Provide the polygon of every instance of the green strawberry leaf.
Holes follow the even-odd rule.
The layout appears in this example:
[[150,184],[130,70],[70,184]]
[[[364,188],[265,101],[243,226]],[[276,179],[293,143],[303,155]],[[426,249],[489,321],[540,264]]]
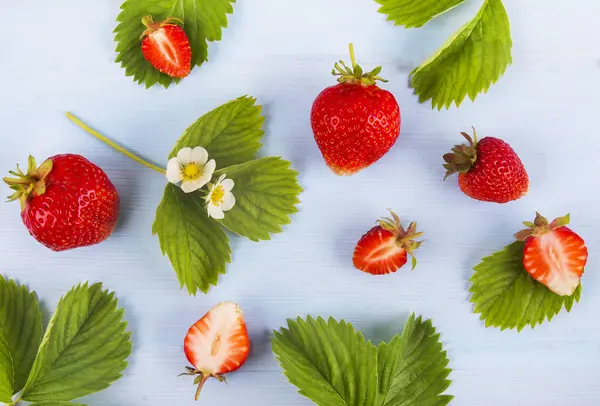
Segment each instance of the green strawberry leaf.
[[23,391],[22,399],[30,402],[53,401],[70,401],[102,390],[121,377],[121,373],[127,366],[126,359],[131,352],[130,333],[125,332],[127,323],[122,321],[123,310],[117,308],[117,300],[114,294],[102,289],[101,283],[90,286],[86,283],[73,288],[61,299],[45,333],[38,353]]
[[14,394],[20,391],[24,386],[32,366],[42,338],[43,329],[42,324],[42,317],[36,295],[24,286],[19,286],[12,280],[8,281],[0,274],[0,403],[10,403]]
[[298,211],[295,205],[299,203],[298,196],[302,189],[299,185],[296,178],[298,173],[290,168],[291,163],[276,157],[268,157],[221,169],[215,173],[216,177],[222,174],[236,182],[232,191],[236,200],[235,206],[225,214],[225,218],[220,222],[230,231],[245,237],[253,241],[266,240],[270,239],[270,234],[282,232],[282,225],[290,223],[290,215]]
[[509,19],[501,0],[486,0],[476,16],[448,40],[433,56],[418,67],[411,74],[411,84],[421,103],[431,99],[433,108],[448,108],[454,103],[459,107],[467,95],[474,101],[479,93],[488,91],[491,85],[501,77],[512,62],[512,43]]
[[114,31],[117,44],[116,51],[118,55],[116,60],[126,71],[126,76],[132,76],[139,84],[144,83],[147,89],[158,82],[166,88],[174,81],[171,77],[156,70],[144,57],[141,51],[141,36],[145,29],[141,19],[150,14],[156,22],[162,21],[169,17],[173,17],[184,21],[183,27],[189,38],[192,50],[192,67],[201,65],[208,60],[208,41],[212,42],[221,40],[222,29],[227,27],[227,15],[234,13],[232,4],[237,0],[126,0],[121,6],[122,11],[117,18],[118,24]]
[[186,130],[170,153],[169,158],[175,157],[181,148],[201,146],[208,151],[210,159],[215,159],[218,168],[239,164],[255,159],[257,153],[261,146],[260,141],[264,133],[262,129],[264,118],[261,114],[262,106],[255,105],[256,99],[251,97],[244,96],[227,103],[205,114]]
[[401,25],[407,28],[420,27],[438,16],[463,3],[466,0],[423,0],[419,1],[411,0],[375,0],[381,5],[379,12],[388,16],[387,21],[393,21],[395,25]]
[[219,170],[215,172],[214,179],[224,173],[235,182],[234,192],[236,204],[221,223],[209,218],[201,193],[186,194],[174,185],[168,185],[158,209],[152,232],[158,234],[163,254],[167,254],[177,274],[182,287],[186,287],[189,293],[195,295],[199,289],[206,294],[212,285],[217,284],[219,274],[225,273],[227,264],[232,260],[228,237],[222,227],[255,241],[270,239],[270,234],[282,231],[281,226],[290,222],[289,215],[297,211],[298,195],[301,190],[296,179],[297,173],[289,168],[289,162],[273,157],[254,160],[261,145],[260,140],[264,133],[262,129],[264,118],[261,114],[261,106],[255,105],[256,99],[244,96],[223,105],[204,115],[185,131],[168,157],[175,157],[182,148],[201,146],[207,150],[210,159],[214,159]]
[[412,315],[407,322],[401,336],[396,335],[389,344],[381,343],[378,348],[365,340],[360,332],[356,332],[351,325],[343,321],[338,322],[331,318],[326,323],[322,318],[314,319],[309,316],[306,321],[300,318],[295,321],[288,321],[288,328],[273,332],[272,348],[289,381],[297,387],[300,393],[321,406],[359,406],[401,406],[418,405],[441,406],[448,404],[453,397],[441,394],[449,387],[448,375],[451,371],[447,367],[449,361],[430,320],[425,321]]
[[272,341],[272,348],[288,379],[299,389],[299,393],[321,406],[377,406],[377,349],[372,343],[366,342],[361,333],[354,330],[351,324],[342,321],[338,322],[331,318],[326,322],[322,318],[314,319],[309,316],[306,321],[300,318],[295,321],[288,320],[288,329],[282,328],[280,332],[275,331]]
[[79,404],[66,401],[43,401],[39,402],[32,403],[28,406],[85,406],[87,405],[81,404]]
[[153,234],[157,234],[163,254],[167,254],[177,274],[181,287],[185,286],[190,294],[195,295],[199,289],[206,294],[209,290],[211,285],[216,285],[220,274],[224,274],[226,270],[226,264],[231,261],[231,250],[229,246],[229,240],[221,225],[208,217],[203,200],[198,193],[186,194],[179,187],[169,183],[165,189],[163,198],[157,210],[156,218],[153,227]]
[[407,322],[401,336],[394,337],[389,344],[381,343],[378,348],[379,402],[381,406],[406,406],[416,404],[421,405],[440,406],[447,405],[452,400],[452,396],[442,394],[450,386],[450,381],[447,379],[451,371],[447,366],[449,361],[436,332],[430,320],[424,321],[413,314]]
[[561,311],[563,306],[569,313],[575,301],[579,301],[581,293],[581,284],[577,288],[572,296],[558,296],[542,284],[531,278],[524,268],[522,262],[524,242],[516,241],[498,252],[483,259],[481,263],[474,268],[475,272],[471,278],[472,284],[469,290],[472,294],[471,302],[475,304],[474,312],[481,314],[480,318],[485,321],[486,326],[499,327],[503,330],[516,328],[520,332],[527,324],[533,328],[546,320],[550,320]]

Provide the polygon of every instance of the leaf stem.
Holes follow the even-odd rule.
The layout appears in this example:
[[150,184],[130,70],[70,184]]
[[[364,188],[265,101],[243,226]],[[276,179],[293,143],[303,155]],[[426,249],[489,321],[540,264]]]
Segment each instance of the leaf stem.
[[162,174],[165,174],[165,169],[151,163],[141,158],[127,150],[91,128],[78,118],[69,112],[67,112],[66,117],[72,122],[78,126],[86,132],[94,137],[99,140],[110,146],[121,153],[142,165]]
[[16,406],[21,400],[21,398],[19,398],[14,401],[8,404],[7,406]]

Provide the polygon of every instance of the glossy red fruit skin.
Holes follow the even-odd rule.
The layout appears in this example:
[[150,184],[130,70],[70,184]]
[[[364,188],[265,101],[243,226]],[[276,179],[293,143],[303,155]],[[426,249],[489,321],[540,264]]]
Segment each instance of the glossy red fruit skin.
[[365,85],[357,83],[339,83],[322,91],[313,103],[311,114],[311,124],[316,142],[328,166],[338,175],[351,175],[373,164],[389,151],[396,141],[400,133],[401,120],[400,109],[395,97],[389,92],[374,85]]
[[44,194],[29,198],[21,214],[24,225],[34,238],[53,251],[61,251],[96,244],[105,240],[115,228],[119,212],[119,197],[116,189],[104,172],[97,166],[80,155],[63,154],[48,158],[54,163],[52,169],[46,178],[46,190]]
[[516,200],[527,194],[529,187],[529,177],[521,161],[513,149],[505,141],[492,137],[486,137],[477,142],[477,160],[468,172],[459,174],[459,187],[465,194],[476,200],[500,203],[505,203]]
[[[191,71],[191,62],[192,56],[191,47],[188,36],[180,26],[172,24],[165,24],[156,31],[147,35],[143,38],[141,46],[144,57],[152,64],[154,68],[174,78],[183,78],[189,75]],[[164,51],[169,53],[168,58],[174,62],[170,63],[164,59],[163,51],[156,41],[157,36],[163,36],[168,38],[169,43],[173,48],[164,47]]]

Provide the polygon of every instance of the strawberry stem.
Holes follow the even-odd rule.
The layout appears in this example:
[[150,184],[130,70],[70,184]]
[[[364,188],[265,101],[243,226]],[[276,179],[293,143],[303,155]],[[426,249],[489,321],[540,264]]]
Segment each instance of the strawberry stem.
[[198,401],[201,391],[205,383],[210,377],[210,375],[204,374],[203,374],[201,379],[198,385],[195,396],[195,400]]
[[350,43],[349,45],[349,49],[352,66],[353,70],[357,65],[357,64],[355,56],[353,43]]
[[367,86],[375,85],[377,81],[386,82],[388,81],[379,76],[382,69],[380,66],[369,72],[364,72],[361,66],[357,64],[354,51],[354,46],[350,42],[349,47],[351,62],[351,67],[349,67],[341,60],[334,64],[334,67],[331,74],[338,77],[338,83],[360,84]]
[[78,126],[86,132],[94,137],[99,140],[110,146],[121,153],[142,165],[162,174],[166,174],[166,170],[145,160],[132,153],[91,128],[78,118],[67,111],[66,115],[69,120]]

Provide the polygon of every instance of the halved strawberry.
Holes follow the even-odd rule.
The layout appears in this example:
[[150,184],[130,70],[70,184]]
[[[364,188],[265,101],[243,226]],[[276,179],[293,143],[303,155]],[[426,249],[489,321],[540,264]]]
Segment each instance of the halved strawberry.
[[523,265],[527,272],[536,280],[546,286],[557,295],[564,296],[572,295],[580,283],[588,257],[588,250],[583,239],[566,226],[569,222],[569,215],[555,219],[551,224],[546,218],[537,213],[534,222],[523,222],[528,228],[514,235],[518,240],[525,241],[525,245],[523,257]]
[[191,60],[192,54],[190,42],[188,36],[182,28],[173,22],[183,23],[182,21],[171,17],[159,23],[154,23],[152,16],[147,16],[142,19],[142,22],[147,28],[142,35],[142,52],[145,58],[159,71],[175,78],[182,78],[187,76],[191,70]]
[[417,261],[412,252],[421,245],[422,241],[414,241],[414,239],[419,237],[423,234],[422,232],[416,233],[416,223],[412,222],[406,230],[401,225],[399,217],[391,211],[392,219],[386,218],[379,220],[379,225],[374,227],[365,234],[359,241],[354,251],[353,260],[354,266],[361,271],[375,275],[389,274],[395,272],[407,263],[407,254],[412,255],[412,269],[414,269]]
[[187,372],[181,375],[198,375],[193,383],[198,385],[195,397],[196,401],[204,384],[211,376],[222,382],[226,380],[224,374],[237,370],[246,362],[250,348],[250,342],[245,322],[241,310],[237,304],[230,302],[224,302],[217,305],[210,310],[189,329],[184,341],[184,350],[187,358],[194,368],[186,367]]

